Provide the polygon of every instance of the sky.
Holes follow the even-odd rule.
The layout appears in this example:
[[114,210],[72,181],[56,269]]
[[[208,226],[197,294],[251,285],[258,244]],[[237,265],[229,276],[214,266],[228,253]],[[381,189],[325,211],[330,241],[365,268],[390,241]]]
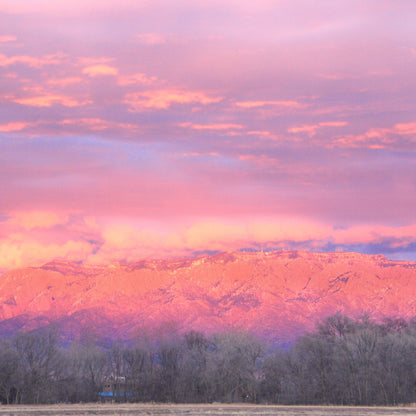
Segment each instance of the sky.
[[190,0],[0,0],[0,270],[41,265],[56,258],[90,264],[137,261],[143,258],[173,258],[227,250],[259,250],[354,251],[369,254],[382,254],[391,259],[416,261],[416,2],[412,0],[212,0],[208,1]]

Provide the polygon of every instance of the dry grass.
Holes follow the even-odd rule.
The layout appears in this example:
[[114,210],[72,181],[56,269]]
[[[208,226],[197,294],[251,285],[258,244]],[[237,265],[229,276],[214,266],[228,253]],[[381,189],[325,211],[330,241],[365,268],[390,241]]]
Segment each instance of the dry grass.
[[168,404],[82,404],[70,405],[62,404],[60,405],[38,405],[0,406],[0,416],[134,416],[138,415],[159,416],[169,415],[174,416],[272,416],[388,416],[416,416],[416,407],[356,407],[312,406],[271,406],[239,404],[184,405]]

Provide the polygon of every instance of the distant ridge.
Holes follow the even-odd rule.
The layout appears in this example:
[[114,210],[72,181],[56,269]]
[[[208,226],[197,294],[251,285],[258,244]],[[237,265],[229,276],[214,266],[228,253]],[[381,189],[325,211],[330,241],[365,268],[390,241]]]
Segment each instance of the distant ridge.
[[54,261],[37,268],[27,268],[10,271],[0,276],[0,334],[11,334],[17,331],[26,331],[45,326],[53,322],[60,326],[63,336],[69,339],[76,338],[84,331],[93,331],[100,337],[130,339],[148,330],[181,332],[193,329],[212,333],[232,328],[244,328],[276,342],[287,343],[314,326],[316,321],[336,313],[358,316],[365,313],[377,319],[388,317],[410,318],[416,315],[416,262],[391,261],[380,255],[372,256],[354,253],[310,253],[299,251],[281,251],[264,253],[229,252],[189,259],[165,260],[142,260],[130,265],[88,266],[62,261]]

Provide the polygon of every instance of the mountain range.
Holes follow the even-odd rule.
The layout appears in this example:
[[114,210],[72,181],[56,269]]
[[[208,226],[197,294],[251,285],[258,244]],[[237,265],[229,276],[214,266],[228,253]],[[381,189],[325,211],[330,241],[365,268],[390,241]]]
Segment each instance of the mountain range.
[[191,258],[168,260],[147,259],[131,264],[113,264],[106,266],[91,266],[56,260],[39,267],[23,268],[6,272],[0,276],[0,335],[36,329],[53,323],[59,327],[63,337],[73,339],[89,332],[105,338],[131,339],[144,333],[163,334],[188,331],[192,329],[212,333],[234,328],[248,330],[275,342],[288,343],[306,331],[313,329],[316,322],[339,312],[354,317],[366,314],[376,319],[403,317],[409,319],[416,315],[416,262],[392,261],[380,255],[372,256],[354,253],[310,253],[299,251],[275,251],[271,252],[229,252]]

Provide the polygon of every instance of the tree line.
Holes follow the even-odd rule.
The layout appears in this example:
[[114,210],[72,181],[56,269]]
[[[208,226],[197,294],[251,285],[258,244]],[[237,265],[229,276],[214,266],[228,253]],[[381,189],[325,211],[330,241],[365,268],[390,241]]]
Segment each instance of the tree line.
[[232,331],[211,335],[191,331],[179,336],[141,337],[129,342],[102,342],[86,337],[63,346],[58,329],[54,327],[0,338],[0,400],[4,403],[66,403],[92,402],[108,398],[119,401],[197,403],[224,402],[240,402],[292,404],[394,405],[416,402],[416,325],[415,320],[389,319],[380,323],[365,317],[354,320],[342,315],[334,315],[316,325],[316,330],[301,337],[289,347],[284,348],[265,342],[244,331]]

